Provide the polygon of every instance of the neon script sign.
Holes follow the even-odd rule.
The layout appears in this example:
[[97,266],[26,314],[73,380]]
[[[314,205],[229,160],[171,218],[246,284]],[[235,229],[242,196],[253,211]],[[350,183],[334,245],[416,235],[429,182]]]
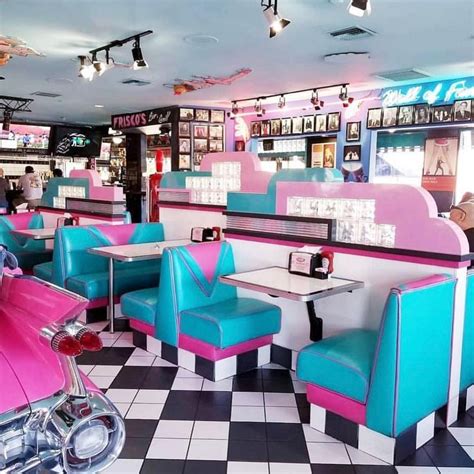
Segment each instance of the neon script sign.
[[458,100],[474,98],[474,77],[463,79],[430,83],[413,86],[406,86],[399,88],[395,88],[385,89],[382,93],[382,103],[383,107],[388,107],[412,104],[420,102],[431,104],[440,103],[438,104],[449,103]]

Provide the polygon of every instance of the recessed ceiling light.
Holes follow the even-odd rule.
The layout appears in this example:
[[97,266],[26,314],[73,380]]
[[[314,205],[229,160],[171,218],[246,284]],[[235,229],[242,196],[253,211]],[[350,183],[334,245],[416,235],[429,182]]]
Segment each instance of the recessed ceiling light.
[[99,104],[95,104],[94,107],[97,108],[103,108],[106,106]]
[[200,34],[191,34],[193,35],[188,35],[183,38],[184,41],[188,43],[200,46],[206,46],[216,44],[219,42],[219,39],[215,37],[210,35]]

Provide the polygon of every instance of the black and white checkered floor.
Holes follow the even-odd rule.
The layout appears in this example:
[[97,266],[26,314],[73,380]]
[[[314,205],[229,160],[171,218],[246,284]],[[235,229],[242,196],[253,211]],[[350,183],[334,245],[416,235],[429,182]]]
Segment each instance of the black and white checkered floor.
[[[310,410],[305,396],[304,385],[296,380],[294,373],[271,364],[263,368],[216,383],[211,382],[133,346],[131,332],[110,334],[101,332],[105,347],[100,353],[86,353],[77,359],[81,368],[100,387],[122,412],[126,422],[127,440],[120,459],[106,472],[115,473],[199,474],[243,473],[248,474],[385,474],[398,472],[404,474],[474,474],[474,409],[469,410],[451,429],[439,431],[433,440],[396,468],[310,428],[309,423]],[[89,325],[96,330],[103,331],[106,322]]]

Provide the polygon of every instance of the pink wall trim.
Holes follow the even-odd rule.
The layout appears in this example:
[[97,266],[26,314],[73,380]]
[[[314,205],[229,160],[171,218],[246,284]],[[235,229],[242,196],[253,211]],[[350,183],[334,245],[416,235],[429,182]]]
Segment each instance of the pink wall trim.
[[201,269],[208,282],[212,281],[214,277],[222,246],[222,242],[211,242],[203,244],[186,246],[187,250]]
[[218,348],[212,345],[207,343],[183,334],[179,334],[179,347],[209,360],[216,361],[256,349],[258,348],[272,343],[273,337],[271,335],[258,338],[223,349]]
[[169,204],[163,201],[159,201],[158,204],[159,208],[182,209],[197,211],[208,212],[216,212],[222,214],[226,210],[226,206],[212,207],[200,206],[184,203],[182,205],[176,204]]
[[297,183],[280,182],[276,184],[277,193],[276,214],[286,215],[287,197],[292,196],[299,196],[354,199],[376,199],[376,208],[375,223],[380,224],[391,224],[397,226],[395,247],[406,249],[457,255],[464,255],[469,253],[469,247],[467,239],[460,227],[447,219],[437,217],[437,208],[433,197],[425,190],[420,187],[405,185],[359,183],[317,183],[301,182]]
[[[388,254],[376,251],[337,247],[328,246],[324,246],[325,249],[338,253],[355,255],[388,260],[399,261],[450,268],[463,268],[469,266],[470,262],[469,261],[461,262],[456,262],[432,259],[427,258],[395,254]],[[309,244],[296,241],[287,241],[275,239],[240,235],[239,234],[225,233],[225,238],[230,239],[252,241],[262,243],[266,243],[293,247],[302,247]]]
[[138,331],[151,336],[154,337],[155,333],[155,327],[151,325],[135,319],[130,318],[129,321],[130,327]]
[[132,236],[136,229],[136,224],[125,224],[121,225],[112,226],[108,225],[97,225],[96,228],[105,235],[112,245],[124,245],[129,243]]
[[22,213],[10,215],[5,218],[12,224],[14,229],[17,230],[21,230],[28,229],[31,221],[33,217],[36,214],[33,212],[25,212],[27,213]]
[[350,399],[344,396],[315,385],[307,384],[307,398],[310,403],[324,408],[358,424],[365,425],[366,423],[366,406],[360,403]]

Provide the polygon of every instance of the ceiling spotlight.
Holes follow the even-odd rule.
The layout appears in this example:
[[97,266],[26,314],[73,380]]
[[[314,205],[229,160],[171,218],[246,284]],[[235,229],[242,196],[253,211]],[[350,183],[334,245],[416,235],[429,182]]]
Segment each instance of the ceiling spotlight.
[[86,64],[86,63],[88,59],[86,56],[78,56],[78,57],[80,61],[80,66],[79,75],[85,79],[92,81],[95,73],[95,69],[93,65],[91,64]]
[[355,16],[362,17],[364,16],[364,14],[370,15],[371,13],[371,5],[370,0],[350,0],[349,2],[348,9],[349,13]]
[[105,72],[107,68],[107,64],[97,59],[97,55],[95,52],[92,57],[92,64],[95,70],[98,74],[100,76]]
[[284,95],[281,95],[278,101],[278,108],[283,109],[286,105],[286,100]]
[[254,107],[254,109],[258,117],[262,117],[265,112],[263,109],[261,99],[260,98],[256,100]]
[[232,102],[231,114],[234,116],[238,114],[239,110],[237,102],[233,101],[235,102]]
[[144,60],[142,52],[140,45],[140,37],[137,37],[134,42],[132,50],[132,56],[134,61],[133,68],[135,70],[141,69],[143,68],[147,68],[148,66],[147,62]]
[[311,103],[317,111],[322,110],[320,109],[324,107],[324,101],[320,100],[319,99],[318,93],[317,89],[314,89],[310,100]]
[[347,86],[345,85],[341,87],[341,91],[339,95],[339,98],[342,102],[343,107],[345,108],[349,107],[349,105],[353,103],[354,99],[354,98],[348,96],[348,93]]
[[291,23],[290,20],[279,17],[277,6],[278,0],[261,0],[261,6],[264,7],[263,13],[269,25],[270,33],[270,39],[277,35],[286,27]]

